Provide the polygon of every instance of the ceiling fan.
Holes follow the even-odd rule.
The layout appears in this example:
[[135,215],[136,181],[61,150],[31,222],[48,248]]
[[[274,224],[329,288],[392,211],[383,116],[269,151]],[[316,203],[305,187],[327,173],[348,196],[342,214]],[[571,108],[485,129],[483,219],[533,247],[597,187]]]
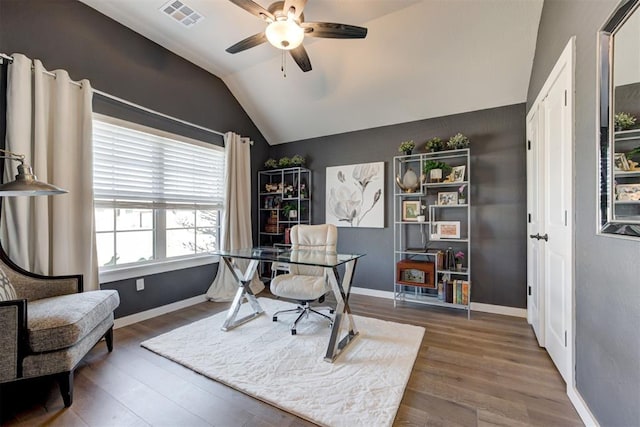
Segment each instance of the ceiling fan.
[[246,38],[225,50],[233,54],[243,51],[268,41],[276,48],[289,51],[291,55],[303,72],[311,71],[312,67],[307,53],[302,44],[305,36],[324,38],[336,38],[345,39],[366,38],[367,28],[344,24],[321,22],[304,22],[303,10],[307,0],[287,0],[274,2],[266,9],[252,0],[230,0],[231,2],[268,23],[265,31]]

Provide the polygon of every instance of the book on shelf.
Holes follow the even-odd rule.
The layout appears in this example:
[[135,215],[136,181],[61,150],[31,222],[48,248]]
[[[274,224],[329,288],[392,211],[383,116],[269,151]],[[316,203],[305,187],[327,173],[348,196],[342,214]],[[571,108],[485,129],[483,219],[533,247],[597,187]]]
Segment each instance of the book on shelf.
[[448,281],[444,281],[443,287],[444,291],[444,301],[448,303],[453,303],[453,282],[450,280],[446,280]]
[[442,281],[438,282],[438,288],[437,286],[438,292],[437,297],[439,301],[443,301],[445,300],[444,295],[444,285]]
[[469,299],[470,285],[468,281],[464,280],[462,282],[462,304],[467,305],[469,304]]
[[454,303],[457,304],[462,304],[462,281],[460,280],[456,280],[455,283],[455,298]]

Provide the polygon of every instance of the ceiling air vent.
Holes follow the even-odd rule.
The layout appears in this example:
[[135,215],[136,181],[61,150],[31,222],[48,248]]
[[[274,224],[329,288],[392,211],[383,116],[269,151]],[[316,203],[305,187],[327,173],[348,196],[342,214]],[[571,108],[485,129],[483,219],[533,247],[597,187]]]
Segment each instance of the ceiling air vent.
[[203,16],[179,0],[170,0],[159,9],[161,12],[169,16],[180,23],[184,26],[189,28],[193,26],[198,22],[204,19]]

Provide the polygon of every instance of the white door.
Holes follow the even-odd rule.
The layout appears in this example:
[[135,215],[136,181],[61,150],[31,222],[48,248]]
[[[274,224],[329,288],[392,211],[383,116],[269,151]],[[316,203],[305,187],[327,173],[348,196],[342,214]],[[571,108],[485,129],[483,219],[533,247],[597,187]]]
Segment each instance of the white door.
[[568,63],[562,70],[552,85],[543,104],[544,118],[544,236],[549,240],[540,240],[544,246],[545,320],[545,347],[564,379],[568,382],[568,372],[571,367],[571,358],[568,348],[571,317],[572,269],[572,148],[572,120],[570,96],[571,92],[571,68]]
[[573,85],[574,39],[572,39],[556,64],[527,116],[527,139],[531,141],[531,150],[527,150],[527,198],[528,208],[527,265],[528,319],[534,330],[539,343],[544,346],[569,387],[573,387],[573,163]]
[[541,252],[544,248],[538,237],[541,230],[540,225],[543,219],[542,203],[538,203],[543,194],[542,175],[543,165],[542,158],[544,145],[539,137],[539,130],[542,124],[542,118],[538,108],[533,108],[529,114],[527,120],[527,202],[528,208],[527,223],[527,320],[532,326],[540,346],[544,347],[544,283],[541,276],[544,272],[543,264],[544,258]]

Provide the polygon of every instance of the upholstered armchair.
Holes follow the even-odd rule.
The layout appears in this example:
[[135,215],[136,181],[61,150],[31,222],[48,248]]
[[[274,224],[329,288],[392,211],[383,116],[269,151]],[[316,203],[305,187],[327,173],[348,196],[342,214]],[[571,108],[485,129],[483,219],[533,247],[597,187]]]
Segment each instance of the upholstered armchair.
[[113,312],[120,302],[117,291],[107,290],[83,292],[82,275],[59,276],[43,276],[28,272],[14,264],[0,247],[0,384],[33,377],[53,375],[57,378],[65,406],[70,407],[73,399],[73,375],[75,367],[94,345],[104,336],[109,353],[113,347]]
[[312,265],[318,261],[318,256],[327,257],[335,257],[337,244],[337,228],[329,223],[320,225],[297,225],[292,227],[290,235],[291,241],[291,256],[295,261],[309,264],[289,264],[289,273],[273,276],[270,286],[270,290],[273,295],[287,299],[297,301],[298,305],[295,309],[281,311],[274,313],[272,320],[277,322],[279,313],[294,312],[299,315],[291,325],[291,334],[296,336],[298,322],[312,314],[327,318],[332,325],[333,318],[320,312],[321,309],[328,310],[331,315],[335,311],[329,307],[311,307],[311,303],[317,300],[323,303],[325,294],[331,291],[323,268]]

